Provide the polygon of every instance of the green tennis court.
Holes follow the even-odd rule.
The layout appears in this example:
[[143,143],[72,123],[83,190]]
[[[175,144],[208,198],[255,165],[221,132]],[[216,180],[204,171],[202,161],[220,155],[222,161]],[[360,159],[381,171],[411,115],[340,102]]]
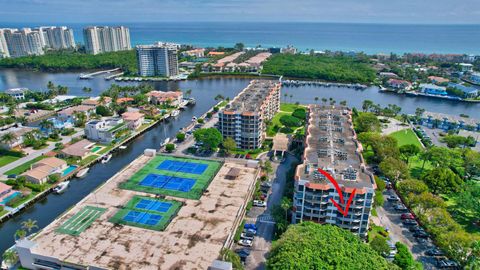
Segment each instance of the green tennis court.
[[[128,180],[120,184],[120,188],[161,195],[171,196],[190,199],[199,199],[219,170],[223,164],[216,161],[159,155],[157,155],[140,170],[136,173]],[[185,167],[195,165],[193,169]],[[180,182],[171,180],[184,179]],[[175,166],[179,164],[183,164],[180,166]]]
[[76,214],[69,219],[59,227],[56,231],[60,233],[67,234],[74,236],[78,236],[84,231],[99,217],[106,211],[106,209],[97,207],[86,206]]
[[177,214],[183,203],[177,201],[160,199],[146,196],[134,196],[129,202],[112,217],[109,221],[116,224],[121,224],[159,231],[164,230]]

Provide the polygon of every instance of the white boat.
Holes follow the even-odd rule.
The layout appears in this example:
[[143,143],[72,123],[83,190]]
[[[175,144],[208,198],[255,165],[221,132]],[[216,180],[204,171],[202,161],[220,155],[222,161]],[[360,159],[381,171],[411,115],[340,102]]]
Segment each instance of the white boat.
[[104,156],[101,161],[103,164],[108,163],[112,157],[112,154],[110,154],[105,156]]
[[89,170],[88,166],[87,168],[85,168],[79,171],[76,175],[77,178],[81,178],[85,177]]
[[59,186],[56,186],[53,190],[55,193],[60,194],[62,193],[67,189],[70,182],[68,181],[64,181],[66,182],[62,182],[57,185]]
[[166,145],[170,142],[170,138],[166,138],[164,141],[164,142],[161,143],[160,147],[164,147]]
[[180,111],[176,110],[174,110],[171,112],[171,116],[175,117],[179,115]]
[[126,145],[122,145],[118,147],[120,148],[119,149],[123,150],[127,148],[127,146]]
[[192,122],[193,122],[197,121],[197,117],[195,116],[192,117]]

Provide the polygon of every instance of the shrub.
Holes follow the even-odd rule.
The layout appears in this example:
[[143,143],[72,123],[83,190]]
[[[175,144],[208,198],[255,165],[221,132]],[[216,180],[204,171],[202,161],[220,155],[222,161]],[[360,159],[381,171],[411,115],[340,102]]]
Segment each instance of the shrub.
[[179,142],[180,140],[180,142],[185,140],[186,135],[183,133],[177,133],[176,138]]
[[175,149],[175,145],[173,144],[167,144],[165,147],[166,151],[170,153],[174,151]]
[[306,114],[306,110],[303,108],[297,108],[297,110],[296,108],[292,114],[292,116],[300,119],[301,120],[305,120],[307,115]]
[[196,121],[200,124],[203,124],[204,123],[204,119],[202,118],[200,118]]

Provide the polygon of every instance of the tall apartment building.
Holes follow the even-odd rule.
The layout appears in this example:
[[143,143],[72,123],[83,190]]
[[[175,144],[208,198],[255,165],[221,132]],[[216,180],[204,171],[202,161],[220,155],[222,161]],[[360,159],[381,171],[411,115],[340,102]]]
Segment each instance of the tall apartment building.
[[44,46],[42,40],[43,40],[41,32],[37,30],[33,30],[29,28],[24,28],[20,30],[16,29],[2,29],[3,37],[5,39],[6,47],[8,48],[9,56],[12,57],[18,57],[32,55],[40,55],[44,54]]
[[91,26],[83,29],[84,40],[85,46],[87,53],[95,54],[109,52],[126,50],[130,50],[131,46],[129,28],[122,26],[111,27],[109,26]]
[[158,76],[169,77],[178,75],[178,45],[171,43],[164,43],[158,42],[152,45],[142,45],[136,46],[137,57],[139,74],[141,76]]
[[224,109],[219,112],[219,120],[217,124],[218,129],[224,138],[231,137],[236,141],[238,148],[245,149],[255,149],[261,147],[264,138],[266,127],[266,121],[271,120],[280,107],[280,95],[281,83],[270,80],[252,80],[250,84],[229,103]]
[[55,50],[64,49],[75,48],[75,43],[74,39],[73,30],[68,28],[64,26],[59,27],[53,26],[47,27],[39,27],[38,29],[42,34],[42,36],[44,47],[50,48]]
[[[309,109],[309,120],[306,137],[306,144],[302,164],[296,168],[293,204],[294,212],[292,222],[310,221],[336,225],[360,236],[365,237],[367,232],[370,213],[374,197],[375,182],[372,174],[366,170],[365,163],[361,155],[362,147],[357,140],[352,124],[351,112],[346,107],[338,107],[311,105]],[[344,210],[347,201],[355,189],[355,194],[346,217],[339,211],[330,199],[333,198]],[[344,199],[344,204],[340,202],[339,194],[333,185],[318,169],[328,172],[338,183]]]
[[10,55],[7,44],[5,36],[5,33],[6,29],[0,29],[0,59],[2,58],[6,58],[10,57]]

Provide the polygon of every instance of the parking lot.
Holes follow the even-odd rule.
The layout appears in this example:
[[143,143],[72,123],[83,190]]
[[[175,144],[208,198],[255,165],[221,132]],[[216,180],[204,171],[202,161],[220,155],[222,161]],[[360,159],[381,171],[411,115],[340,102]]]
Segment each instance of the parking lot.
[[[415,258],[417,260],[421,262],[426,270],[431,269],[440,269],[437,266],[437,258],[443,258],[440,256],[430,256],[425,253],[429,250],[435,249],[436,247],[427,234],[422,233],[423,229],[421,227],[417,227],[418,223],[413,219],[409,219],[410,212],[399,199],[393,189],[386,189],[383,194],[385,198],[385,202],[383,207],[377,207],[378,218],[382,226],[389,231],[389,235],[393,243],[394,242],[401,242],[407,245]],[[421,231],[414,231],[415,228],[419,229]],[[402,214],[404,215],[402,220]]]

